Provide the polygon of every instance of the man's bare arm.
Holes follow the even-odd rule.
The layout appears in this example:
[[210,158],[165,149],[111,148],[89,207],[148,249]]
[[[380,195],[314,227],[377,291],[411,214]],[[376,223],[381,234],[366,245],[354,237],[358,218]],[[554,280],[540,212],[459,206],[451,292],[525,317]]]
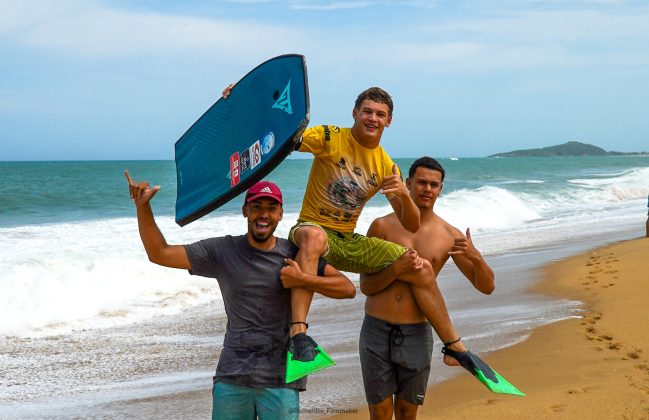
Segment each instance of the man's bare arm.
[[[397,279],[394,264],[391,265],[376,273],[370,274],[361,273],[360,278],[360,291],[367,296],[378,294],[390,286]],[[373,220],[366,235],[368,237],[377,237],[385,240],[385,236],[387,228],[386,223],[380,218]]]
[[386,176],[382,188],[382,193],[386,195],[398,219],[406,230],[414,233],[419,229],[420,223],[420,210],[415,204],[406,186],[399,175],[397,165],[393,164],[392,175]]
[[449,253],[460,270],[471,282],[476,289],[485,294],[491,294],[495,289],[495,280],[493,271],[473,244],[469,227],[467,229],[465,238],[460,232],[455,239],[455,244]]
[[415,250],[410,249],[406,252],[398,259],[384,269],[374,274],[361,274],[360,279],[360,288],[363,294],[370,296],[378,294],[386,289],[404,273],[421,269],[424,260],[420,258]]
[[[410,250],[405,253],[397,260],[384,269],[376,273],[370,274],[361,274],[360,279],[360,288],[363,293],[368,296],[378,294],[390,286],[393,282],[397,280],[401,274],[410,270],[416,270],[420,269],[423,262],[415,250]],[[388,227],[386,222],[380,218],[373,221],[368,230],[366,237],[375,237],[385,239],[385,234]]]
[[282,268],[280,272],[280,278],[285,288],[302,287],[314,292],[316,292],[328,297],[338,299],[355,298],[356,289],[351,280],[329,264],[325,265],[324,276],[311,275],[303,272],[296,261],[286,257],[285,262],[287,265]]
[[126,170],[125,176],[129,184],[130,197],[132,198],[136,206],[139,231],[141,239],[148,257],[151,262],[168,267],[183,269],[191,269],[191,265],[187,256],[184,246],[178,245],[168,245],[163,235],[157,225],[149,202],[160,189],[159,185],[151,188],[149,184],[145,182],[135,183]]

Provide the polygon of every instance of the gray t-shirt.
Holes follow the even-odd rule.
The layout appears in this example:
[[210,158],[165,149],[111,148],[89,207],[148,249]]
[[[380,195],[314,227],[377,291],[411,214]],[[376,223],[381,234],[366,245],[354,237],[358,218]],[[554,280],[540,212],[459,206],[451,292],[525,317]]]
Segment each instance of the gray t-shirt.
[[[284,265],[284,258],[296,256],[297,248],[285,239],[277,238],[276,246],[271,251],[263,251],[249,245],[246,236],[228,236],[204,240],[185,246],[191,266],[190,274],[218,279],[227,317],[226,333],[214,380],[249,387],[285,387],[302,390],[306,388],[306,378],[285,385],[286,356],[291,318],[290,290],[283,287],[278,273]],[[320,259],[318,274],[322,275],[324,271],[324,260]]]

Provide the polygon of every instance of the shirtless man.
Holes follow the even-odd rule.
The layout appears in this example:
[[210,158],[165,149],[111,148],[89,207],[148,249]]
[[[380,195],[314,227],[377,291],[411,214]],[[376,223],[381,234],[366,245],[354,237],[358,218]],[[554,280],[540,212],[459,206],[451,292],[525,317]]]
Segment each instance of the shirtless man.
[[[398,280],[403,273],[418,267],[418,256],[430,262],[436,276],[450,257],[478,291],[490,295],[495,288],[493,272],[474,245],[468,228],[465,235],[434,213],[434,204],[442,189],[445,171],[435,159],[423,156],[412,164],[406,184],[412,198],[420,211],[420,228],[413,234],[404,228],[394,213],[374,220],[368,231],[367,237],[377,237],[407,246],[410,250],[386,269],[374,275],[361,275],[361,291],[366,294],[365,317],[360,336],[359,349],[365,391],[372,419],[392,419],[393,412],[397,420],[416,418],[418,406],[423,404],[429,374],[433,343],[431,327],[418,306],[408,283]],[[458,365],[455,359],[445,356],[444,360],[447,365]]]

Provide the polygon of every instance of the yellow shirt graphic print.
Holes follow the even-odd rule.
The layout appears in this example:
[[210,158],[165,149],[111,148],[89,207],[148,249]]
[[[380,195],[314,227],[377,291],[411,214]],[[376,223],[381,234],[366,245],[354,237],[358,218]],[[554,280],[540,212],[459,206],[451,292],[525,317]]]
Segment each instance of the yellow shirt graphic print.
[[384,176],[392,174],[393,162],[380,145],[373,149],[364,148],[354,139],[349,128],[341,128],[334,126],[318,126],[307,129],[303,135],[300,151],[313,153],[314,158],[299,218],[302,220],[314,222],[331,229],[342,232],[353,232],[360,214],[367,201],[380,190]]

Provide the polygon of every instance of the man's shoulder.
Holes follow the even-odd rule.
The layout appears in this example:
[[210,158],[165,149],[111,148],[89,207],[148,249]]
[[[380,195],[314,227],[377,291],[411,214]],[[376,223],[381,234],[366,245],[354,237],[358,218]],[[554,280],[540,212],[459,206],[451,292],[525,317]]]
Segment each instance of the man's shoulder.
[[212,237],[204,238],[190,244],[185,245],[187,246],[197,244],[203,244],[201,245],[212,244],[217,243],[225,241],[230,241],[234,238],[230,235],[223,235],[225,236]]
[[461,231],[457,228],[449,223],[445,220],[441,218],[440,218],[442,225],[443,228],[448,232],[450,236],[454,237],[459,237],[463,236]]
[[397,228],[401,226],[401,224],[398,218],[395,213],[390,213],[390,214],[374,219],[370,226],[370,230],[375,236],[379,236],[384,237],[388,235],[393,232]]
[[[386,174],[392,174],[392,168],[395,163],[394,161],[380,143],[374,150],[373,148],[373,153],[377,154],[380,158],[381,164]],[[398,168],[400,174],[404,179],[404,175],[400,168]]]
[[294,258],[299,248],[287,239],[277,237],[276,240],[275,250],[279,253],[286,257]]
[[203,239],[196,242],[183,245],[188,252],[192,252],[200,250],[231,250],[246,244],[245,236],[241,235],[238,236],[226,235],[224,236],[212,237]]
[[316,144],[326,148],[331,148],[332,146],[347,142],[351,136],[351,131],[347,128],[343,128],[333,125],[319,125],[315,126],[312,126],[306,129],[302,135],[302,140],[303,144],[311,145],[309,146],[314,148]]
[[289,250],[297,247],[292,243],[287,239],[279,237],[276,237],[276,247],[281,250]]
[[455,227],[448,222],[444,219],[437,215],[435,217],[422,223],[420,229],[417,233],[427,234],[426,233],[427,230],[434,230],[441,233],[446,233],[450,236],[455,237],[461,234],[460,230]]
[[383,216],[379,217],[374,220],[374,223],[381,224],[379,225],[384,226],[392,223],[399,222],[397,215],[393,212]]
[[304,132],[302,136],[311,135],[325,135],[323,136],[334,134],[334,135],[341,134],[345,134],[350,133],[351,129],[346,127],[340,127],[335,125],[329,124],[324,124],[318,125],[308,127]]
[[423,222],[416,233],[412,234],[416,241],[427,241],[431,237],[435,238],[438,245],[443,247],[443,244],[452,244],[454,240],[463,236],[460,230],[453,226],[444,219],[438,216],[433,219]]
[[222,235],[224,236],[213,237],[205,239],[205,241],[216,242],[239,244],[247,243],[246,236],[244,235]]

